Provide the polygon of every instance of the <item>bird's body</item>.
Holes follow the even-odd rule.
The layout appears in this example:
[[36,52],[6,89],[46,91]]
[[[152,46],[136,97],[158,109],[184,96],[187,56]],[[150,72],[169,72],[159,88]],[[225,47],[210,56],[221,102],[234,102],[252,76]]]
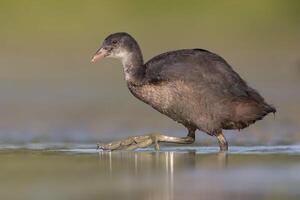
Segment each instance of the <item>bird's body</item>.
[[193,127],[203,131],[211,135],[218,130],[223,129],[242,129],[253,123],[270,112],[275,112],[274,108],[266,103],[260,95],[246,84],[237,73],[233,71],[226,61],[217,55],[202,49],[185,49],[165,53],[155,57],[149,61],[143,66],[145,69],[145,74],[141,85],[128,84],[129,89],[136,97],[155,108],[155,109],[187,127]]
[[[186,49],[168,52],[159,55],[153,58],[144,64],[141,51],[136,41],[129,35],[125,33],[117,33],[109,36],[105,41],[113,45],[113,41],[118,40],[122,41],[121,47],[116,50],[112,48],[113,53],[109,54],[113,57],[121,58],[128,87],[132,94],[139,99],[148,104],[163,114],[182,124],[191,132],[193,132],[198,129],[210,135],[218,136],[223,129],[242,129],[261,119],[270,112],[276,112],[274,107],[266,103],[259,93],[247,85],[245,81],[238,75],[224,59],[217,55],[206,50],[200,49]],[[104,41],[103,45],[107,45]]]

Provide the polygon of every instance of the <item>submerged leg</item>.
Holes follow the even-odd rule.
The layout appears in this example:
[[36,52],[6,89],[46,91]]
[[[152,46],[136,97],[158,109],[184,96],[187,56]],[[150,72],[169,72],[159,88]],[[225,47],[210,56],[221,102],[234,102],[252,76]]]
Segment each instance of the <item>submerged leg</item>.
[[222,131],[223,130],[219,131],[216,135],[220,148],[220,151],[228,151],[228,143]]
[[132,150],[138,148],[142,148],[150,146],[154,144],[156,150],[159,150],[159,142],[173,143],[182,144],[192,144],[195,140],[195,130],[189,130],[189,132],[187,136],[182,138],[164,135],[163,135],[159,133],[153,133],[148,135],[140,136],[136,136],[130,137],[126,139],[113,142],[106,144],[99,144],[97,145],[98,149],[109,150]]

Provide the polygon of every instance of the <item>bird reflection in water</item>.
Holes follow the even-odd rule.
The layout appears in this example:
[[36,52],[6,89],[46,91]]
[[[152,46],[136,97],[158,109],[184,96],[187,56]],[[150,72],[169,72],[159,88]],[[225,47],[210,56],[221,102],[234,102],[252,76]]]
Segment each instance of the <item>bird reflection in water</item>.
[[101,151],[99,154],[99,162],[101,169],[105,171],[107,175],[107,183],[114,185],[114,193],[121,193],[129,198],[158,199],[164,199],[168,200],[177,199],[179,191],[175,192],[176,184],[190,184],[185,182],[186,178],[182,175],[187,174],[188,177],[193,176],[193,173],[197,173],[207,169],[221,170],[227,167],[228,154],[225,152],[216,153],[207,155],[198,153],[194,151],[184,152],[148,152],[131,151],[109,152]]

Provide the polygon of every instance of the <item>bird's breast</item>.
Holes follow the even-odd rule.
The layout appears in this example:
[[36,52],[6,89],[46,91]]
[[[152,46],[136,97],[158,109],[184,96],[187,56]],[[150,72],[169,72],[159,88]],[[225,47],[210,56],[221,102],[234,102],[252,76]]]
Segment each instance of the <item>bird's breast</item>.
[[136,97],[155,108],[161,110],[161,111],[166,110],[173,104],[175,99],[174,92],[169,86],[168,84],[160,84],[158,85],[145,85],[136,87],[132,90],[131,91]]
[[134,87],[129,87],[131,92],[138,98],[144,102],[150,105],[157,110],[171,117],[170,115],[179,117],[186,111],[187,105],[192,99],[191,94],[193,94],[190,87],[186,85],[181,81],[176,81],[172,82],[163,82],[159,84],[152,84]]

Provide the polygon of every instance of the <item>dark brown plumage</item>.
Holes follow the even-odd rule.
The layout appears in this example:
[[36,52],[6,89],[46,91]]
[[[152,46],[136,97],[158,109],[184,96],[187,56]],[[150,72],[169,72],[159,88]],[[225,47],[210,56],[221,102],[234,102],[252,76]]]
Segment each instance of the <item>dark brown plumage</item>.
[[218,135],[222,129],[242,129],[259,120],[269,113],[275,113],[276,109],[272,106],[266,103],[262,96],[248,85],[231,67],[224,59],[217,55],[206,50],[200,49],[186,49],[168,52],[159,55],[151,59],[144,65],[141,51],[136,41],[128,33],[116,33],[107,37],[104,41],[101,47],[94,56],[93,61],[102,57],[115,57],[122,60],[126,80],[129,89],[134,96],[146,103],[150,105],[155,109],[187,127],[190,132],[198,129],[210,135]]

